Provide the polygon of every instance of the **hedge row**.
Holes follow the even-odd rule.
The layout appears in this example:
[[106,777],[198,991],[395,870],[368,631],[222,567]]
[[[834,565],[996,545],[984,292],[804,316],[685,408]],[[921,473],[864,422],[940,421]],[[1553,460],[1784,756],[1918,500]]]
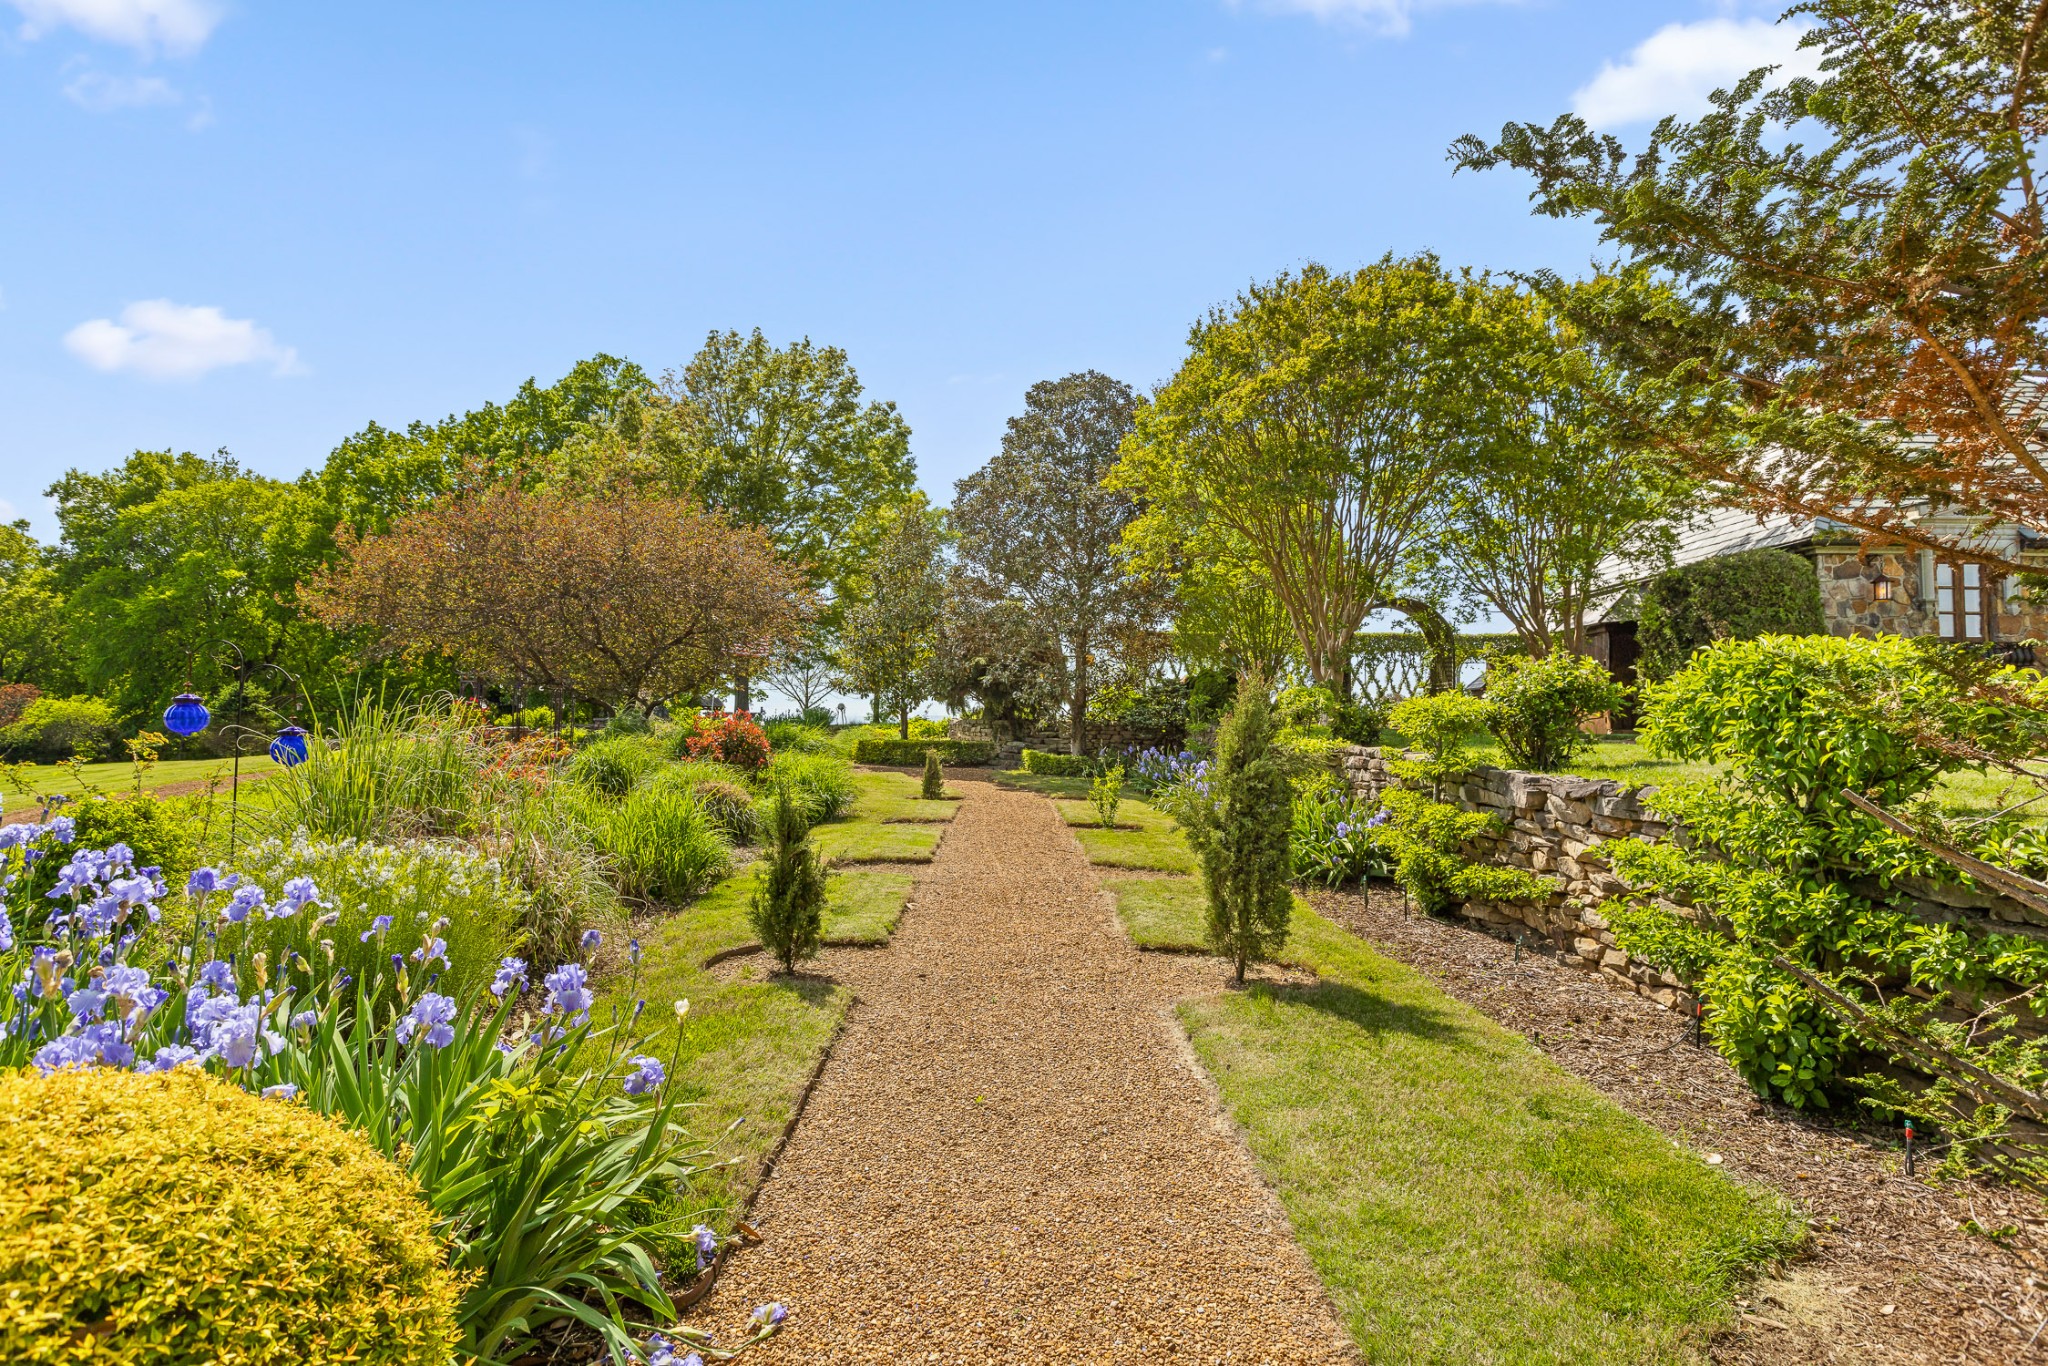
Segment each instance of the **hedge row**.
[[1049,776],[1077,777],[1094,775],[1097,766],[1094,760],[1084,755],[1059,754],[1028,749],[1022,751],[1022,765],[1025,772]]
[[993,742],[946,739],[895,739],[863,738],[854,743],[853,760],[858,763],[892,766],[923,766],[927,751],[936,752],[943,763],[957,766],[984,767],[994,758]]

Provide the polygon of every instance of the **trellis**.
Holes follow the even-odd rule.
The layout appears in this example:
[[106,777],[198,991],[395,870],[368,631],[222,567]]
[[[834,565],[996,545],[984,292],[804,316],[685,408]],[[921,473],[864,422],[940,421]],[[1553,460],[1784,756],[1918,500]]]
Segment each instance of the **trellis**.
[[[1430,653],[1425,636],[1419,632],[1376,632],[1360,634],[1354,642],[1353,664],[1355,695],[1366,706],[1383,707],[1426,692],[1430,675]],[[1521,652],[1520,638],[1511,633],[1458,634],[1455,638],[1457,672],[1462,681],[1468,668],[1490,651]]]

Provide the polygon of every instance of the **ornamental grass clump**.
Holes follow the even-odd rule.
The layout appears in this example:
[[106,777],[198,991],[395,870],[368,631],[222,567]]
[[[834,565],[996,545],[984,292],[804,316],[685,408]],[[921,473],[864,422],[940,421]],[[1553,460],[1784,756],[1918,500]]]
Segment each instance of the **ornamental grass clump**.
[[359,1133],[300,1104],[265,1099],[190,1067],[156,1075],[98,1069],[0,1076],[0,1360],[27,1366],[92,1358],[140,1366],[349,1360],[368,1366],[445,1366],[461,1337],[455,1320],[464,1277],[450,1268],[417,1183]]
[[578,750],[567,766],[566,773],[570,779],[604,796],[621,799],[643,778],[660,766],[661,761],[647,743],[635,735],[619,734],[596,740]]
[[790,790],[807,824],[813,825],[836,819],[851,808],[858,795],[851,766],[844,760],[832,755],[813,753],[778,753],[763,772],[759,781],[768,787],[770,794],[786,786]]
[[1234,962],[1236,982],[1243,983],[1248,964],[1269,959],[1286,941],[1291,913],[1290,792],[1287,776],[1272,752],[1273,729],[1264,680],[1246,679],[1238,689],[1238,701],[1219,729],[1217,762],[1208,780],[1214,811],[1198,842],[1208,905],[1207,936],[1211,949]]
[[789,790],[779,791],[771,808],[769,849],[749,910],[749,922],[763,946],[777,959],[785,973],[794,973],[797,963],[815,955],[822,944],[822,913],[826,897],[825,872],[809,837],[809,828]]

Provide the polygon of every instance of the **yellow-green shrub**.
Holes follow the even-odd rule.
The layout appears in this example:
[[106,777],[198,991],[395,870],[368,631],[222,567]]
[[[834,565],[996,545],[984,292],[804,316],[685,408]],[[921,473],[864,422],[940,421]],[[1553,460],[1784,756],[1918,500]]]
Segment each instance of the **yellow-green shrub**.
[[23,1364],[98,1359],[143,1366],[351,1362],[361,1366],[445,1366],[451,1354],[459,1288],[411,1179],[357,1135],[295,1103],[255,1096],[187,1067],[162,1075],[90,1070],[0,1075],[0,1361]]

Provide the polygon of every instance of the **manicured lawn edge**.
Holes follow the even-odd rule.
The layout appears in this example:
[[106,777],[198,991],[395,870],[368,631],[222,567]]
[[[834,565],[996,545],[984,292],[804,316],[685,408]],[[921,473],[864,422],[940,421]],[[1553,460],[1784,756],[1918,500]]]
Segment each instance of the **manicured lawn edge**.
[[[1741,1185],[1597,1093],[1528,1043],[1295,900],[1293,935],[1280,956],[1316,974],[1307,985],[1262,982],[1181,1002],[1175,1015],[1262,1176],[1274,1191],[1354,1340],[1367,1360],[1613,1363],[1699,1361],[1705,1340],[1730,1321],[1732,1292],[1767,1265],[1792,1254],[1804,1238],[1803,1223],[1779,1195]],[[1101,878],[1133,943],[1152,952],[1200,952],[1205,899],[1198,878],[1116,878]]]

